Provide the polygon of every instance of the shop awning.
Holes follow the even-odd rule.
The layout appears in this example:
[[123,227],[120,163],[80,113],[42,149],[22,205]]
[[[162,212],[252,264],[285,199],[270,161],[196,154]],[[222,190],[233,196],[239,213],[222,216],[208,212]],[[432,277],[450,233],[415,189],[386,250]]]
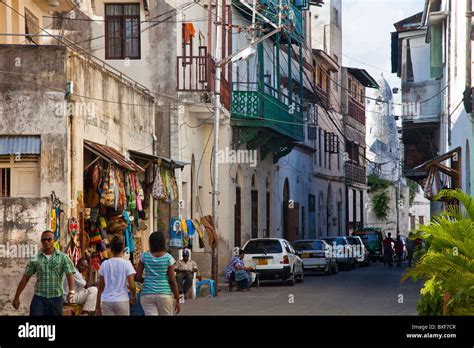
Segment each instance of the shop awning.
[[148,154],[132,150],[129,150],[130,155],[131,155],[139,159],[156,163],[160,164],[160,166],[167,167],[183,169],[185,165],[191,164],[189,163],[171,159],[165,157]]
[[41,151],[41,141],[40,136],[25,136],[0,136],[0,155],[11,155],[19,153],[19,154],[40,155]]
[[140,166],[131,160],[127,158],[117,150],[111,147],[104,145],[88,141],[84,141],[84,147],[88,150],[92,152],[106,161],[131,171],[139,171],[144,172],[145,170]]
[[185,165],[189,165],[190,163],[188,162],[180,161],[168,158],[162,157],[160,157],[162,161],[162,166],[167,166],[173,168],[180,168],[180,169],[184,168]]

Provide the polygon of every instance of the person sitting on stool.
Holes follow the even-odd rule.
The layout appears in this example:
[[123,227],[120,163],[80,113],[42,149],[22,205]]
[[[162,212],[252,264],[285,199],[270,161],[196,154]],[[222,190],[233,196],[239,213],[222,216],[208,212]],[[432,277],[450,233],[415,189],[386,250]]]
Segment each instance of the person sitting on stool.
[[[175,265],[176,277],[180,294],[186,294],[192,286],[193,280],[193,272],[199,272],[196,262],[192,260],[189,260],[189,251],[185,249],[182,255],[182,260],[178,260]],[[200,279],[200,277],[197,278]]]
[[[78,262],[75,269],[76,273],[74,273],[74,289],[75,291],[71,301],[71,303],[76,304],[83,305],[82,312],[83,315],[94,315],[96,310],[96,306],[98,291],[93,278],[93,273],[90,266],[90,259],[85,258],[81,258]],[[69,291],[68,283],[64,280],[64,293],[68,293]],[[85,278],[82,274],[86,274],[87,282]]]

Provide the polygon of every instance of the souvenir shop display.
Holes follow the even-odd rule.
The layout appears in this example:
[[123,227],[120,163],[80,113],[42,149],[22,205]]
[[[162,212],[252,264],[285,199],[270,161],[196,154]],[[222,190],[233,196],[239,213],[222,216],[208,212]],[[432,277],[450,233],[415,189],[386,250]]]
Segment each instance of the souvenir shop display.
[[[126,254],[131,256],[131,261],[136,263],[138,259],[135,253],[136,238],[141,224],[140,217],[149,218],[143,210],[144,191],[138,173],[107,163],[103,166],[98,162],[84,170],[84,207],[82,215],[84,219],[83,227],[88,240],[85,246],[94,261],[95,268],[97,268],[101,261],[112,256],[109,245],[115,235],[119,235],[125,240]],[[75,249],[76,242],[72,242],[68,251],[71,258],[76,258]],[[139,248],[141,251],[141,239]]]
[[158,200],[162,200],[166,202],[170,202],[174,201],[178,199],[178,190],[174,170],[173,168],[158,167],[155,175],[154,182],[152,190],[152,197]]

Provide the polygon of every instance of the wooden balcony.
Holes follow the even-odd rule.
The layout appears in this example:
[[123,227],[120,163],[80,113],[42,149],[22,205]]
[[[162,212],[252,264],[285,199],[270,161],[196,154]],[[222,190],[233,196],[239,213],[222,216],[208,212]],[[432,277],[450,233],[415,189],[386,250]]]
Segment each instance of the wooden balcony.
[[357,163],[349,161],[345,163],[345,177],[348,182],[357,183],[361,184],[366,185],[367,176],[366,169],[366,168]]
[[[192,56],[177,56],[177,90],[181,92],[214,92],[215,86],[215,63],[210,55],[204,54],[206,55]],[[230,85],[223,72],[221,75],[221,104],[228,110],[230,110],[231,104],[231,89]]]
[[290,103],[290,97],[282,92],[271,86],[265,84],[263,93],[258,91],[258,87],[256,83],[236,83],[232,95],[232,119],[241,126],[267,128],[292,141],[301,141],[304,139],[303,130],[303,114],[302,105],[297,102],[293,99]]
[[365,125],[365,118],[366,120],[365,113],[365,106],[362,105],[351,97],[349,97],[348,106],[348,115],[362,124]]

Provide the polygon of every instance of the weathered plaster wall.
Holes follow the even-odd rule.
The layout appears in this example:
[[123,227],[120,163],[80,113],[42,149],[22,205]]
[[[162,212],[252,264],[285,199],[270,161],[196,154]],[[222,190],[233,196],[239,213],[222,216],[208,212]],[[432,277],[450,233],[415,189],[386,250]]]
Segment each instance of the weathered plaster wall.
[[[49,224],[49,217],[47,213],[49,206],[49,199],[45,198],[5,198],[0,200],[0,244],[4,246],[21,245],[30,248],[31,252],[40,247],[39,242],[41,231],[47,228]],[[27,315],[29,312],[29,306],[34,290],[34,280],[30,282],[20,298],[21,305],[18,311],[12,307],[11,302],[16,291],[16,287],[20,280],[31,255],[24,254],[23,257],[9,257],[3,254],[0,258],[0,285],[0,315]]]

